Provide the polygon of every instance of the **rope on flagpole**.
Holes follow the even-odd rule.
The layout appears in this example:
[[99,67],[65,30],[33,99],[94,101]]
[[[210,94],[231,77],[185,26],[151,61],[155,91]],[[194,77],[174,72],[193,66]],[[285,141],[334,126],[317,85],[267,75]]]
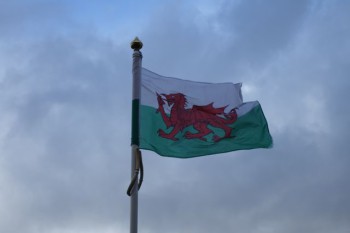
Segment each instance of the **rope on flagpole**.
[[140,173],[140,177],[138,183],[138,191],[142,185],[144,173],[142,158],[141,152],[138,148],[137,150],[136,165],[136,166],[134,175],[130,184],[127,190],[127,195],[130,196],[132,195],[132,191],[139,176]]

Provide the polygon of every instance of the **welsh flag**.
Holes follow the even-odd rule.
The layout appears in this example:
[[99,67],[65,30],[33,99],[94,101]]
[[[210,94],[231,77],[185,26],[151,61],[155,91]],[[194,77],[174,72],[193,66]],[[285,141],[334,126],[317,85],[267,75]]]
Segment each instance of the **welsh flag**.
[[210,83],[196,82],[172,78],[164,77],[143,68],[141,78],[140,115],[140,148],[153,151],[163,156],[182,158],[187,158],[247,149],[262,148],[268,148],[272,146],[272,138],[269,132],[268,125],[260,105],[258,101],[243,103],[241,89],[241,83]]

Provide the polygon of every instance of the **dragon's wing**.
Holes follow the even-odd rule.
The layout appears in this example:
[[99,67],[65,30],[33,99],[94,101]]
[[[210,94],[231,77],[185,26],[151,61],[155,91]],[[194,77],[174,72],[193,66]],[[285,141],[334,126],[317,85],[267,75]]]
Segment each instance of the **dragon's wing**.
[[192,109],[198,111],[200,111],[215,115],[224,114],[224,111],[227,106],[222,107],[218,108],[213,107],[213,103],[210,103],[210,104],[202,106],[194,105],[193,105]]

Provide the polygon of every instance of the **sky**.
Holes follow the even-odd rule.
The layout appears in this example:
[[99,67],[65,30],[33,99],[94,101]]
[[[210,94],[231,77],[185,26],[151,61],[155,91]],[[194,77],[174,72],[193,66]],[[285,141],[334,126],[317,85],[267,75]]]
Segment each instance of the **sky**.
[[350,159],[348,149],[350,134],[350,105],[346,103],[350,96],[350,0],[263,0],[146,1],[90,0],[0,0],[0,232],[9,233],[120,233],[129,231],[130,198],[125,194],[130,181],[130,160],[132,67],[132,51],[129,43],[137,36],[143,41],[143,66],[161,75],[206,82],[243,82],[243,101],[260,100],[274,141],[274,148],[232,152],[189,159],[166,158],[149,151],[142,151],[145,170],[144,181],[139,193],[139,232],[146,233],[180,232],[201,233],[223,232],[258,233],[348,233],[350,228]]

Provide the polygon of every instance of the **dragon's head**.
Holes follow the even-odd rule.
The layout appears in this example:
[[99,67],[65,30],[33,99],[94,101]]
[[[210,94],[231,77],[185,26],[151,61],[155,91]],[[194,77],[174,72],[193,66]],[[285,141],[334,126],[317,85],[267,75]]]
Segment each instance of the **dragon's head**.
[[167,102],[169,107],[170,107],[175,104],[185,105],[186,101],[185,95],[181,93],[177,93],[173,94],[160,94],[165,97],[166,102]]

